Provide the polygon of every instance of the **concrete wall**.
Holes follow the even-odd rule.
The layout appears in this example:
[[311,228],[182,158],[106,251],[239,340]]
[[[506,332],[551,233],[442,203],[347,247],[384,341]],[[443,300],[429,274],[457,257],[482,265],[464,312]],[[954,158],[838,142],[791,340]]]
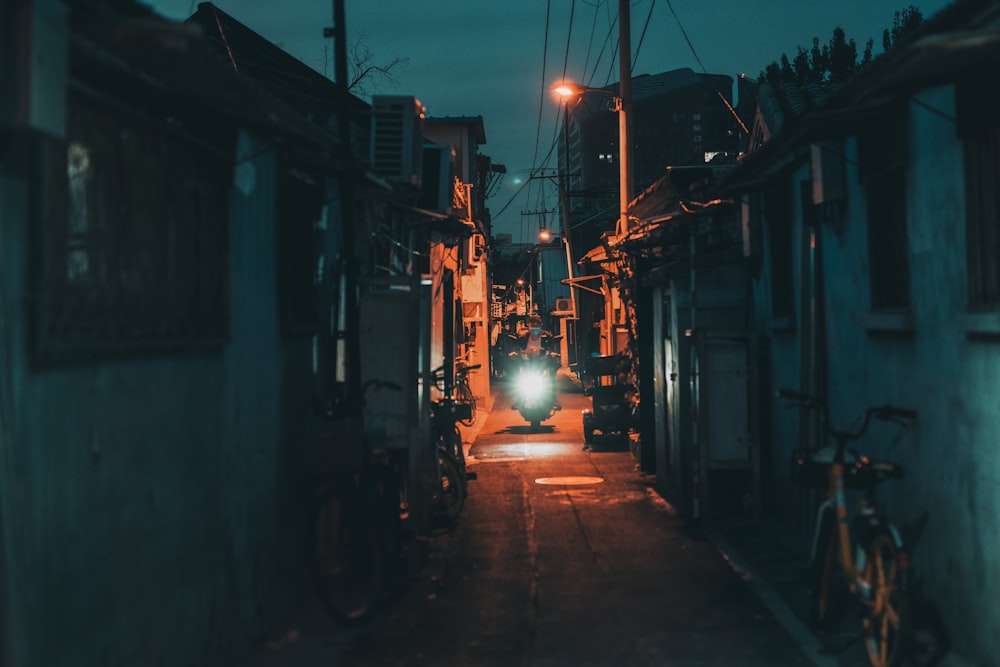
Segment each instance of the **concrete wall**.
[[4,590],[13,665],[192,665],[242,642],[290,609],[302,593],[300,559],[304,508],[286,436],[306,402],[298,393],[311,391],[310,340],[279,339],[277,314],[273,153],[263,152],[245,164],[255,178],[233,193],[230,232],[231,339],[223,349],[182,355],[158,355],[112,362],[94,362],[40,371],[28,365],[25,312],[28,222],[24,182],[9,172],[0,172],[0,239],[5,259],[0,265],[0,330],[3,436],[0,442]]
[[[855,141],[848,139],[846,159],[848,196],[838,225],[821,224],[821,244],[826,318],[827,392],[834,422],[849,423],[868,405],[889,403],[918,410],[918,423],[898,439],[899,428],[877,422],[857,448],[875,457],[887,457],[905,465],[905,479],[882,485],[883,506],[899,525],[912,549],[918,619],[928,622],[940,617],[958,656],[977,664],[992,664],[1000,651],[1000,609],[995,600],[1000,587],[1000,530],[995,518],[1000,510],[1000,457],[997,453],[996,433],[1000,418],[996,379],[1000,376],[999,326],[987,336],[968,337],[971,327],[985,321],[965,314],[966,292],[964,177],[962,144],[956,135],[954,89],[948,85],[919,93],[909,106],[911,149],[907,177],[907,246],[910,265],[912,325],[893,332],[873,330],[869,316],[869,267],[881,258],[869,257],[863,192],[857,178]],[[795,332],[767,331],[767,322],[758,320],[759,330],[769,336],[772,385],[795,387],[799,377],[800,342]],[[770,412],[775,485],[787,479],[787,454],[799,436],[796,414],[773,401]],[[767,313],[768,257],[754,291],[756,313]],[[796,492],[789,487],[777,490],[778,514],[794,514]],[[802,249],[802,221],[798,221],[793,248]],[[800,263],[795,270],[797,290],[803,276]]]
[[[955,115],[954,89],[945,87],[922,92],[910,106],[911,159],[908,176],[907,225],[913,319],[911,336],[883,336],[867,331],[862,324],[867,286],[863,279],[866,260],[864,226],[855,214],[849,218],[842,241],[829,240],[826,247],[829,311],[843,313],[828,326],[831,379],[831,404],[837,415],[851,415],[866,404],[887,402],[917,409],[920,421],[894,448],[889,427],[876,431],[866,444],[874,455],[889,455],[907,465],[907,476],[898,484],[886,485],[886,508],[901,524],[913,548],[917,580],[929,605],[942,615],[960,653],[980,664],[988,664],[1000,651],[1000,639],[993,630],[1000,625],[1000,610],[994,596],[1000,589],[1000,535],[995,518],[1000,508],[1000,461],[994,441],[1000,410],[996,395],[1000,366],[1000,351],[995,340],[968,340],[965,327],[966,263],[963,150],[952,119]],[[849,168],[850,201],[859,201],[858,185]]]

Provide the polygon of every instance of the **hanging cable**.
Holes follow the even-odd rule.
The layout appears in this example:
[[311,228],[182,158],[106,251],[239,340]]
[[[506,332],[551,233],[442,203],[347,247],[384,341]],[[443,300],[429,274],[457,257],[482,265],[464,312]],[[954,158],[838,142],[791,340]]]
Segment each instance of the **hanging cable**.
[[650,4],[650,8],[644,25],[633,57],[631,63],[631,68],[630,73],[634,74],[635,67],[645,35],[649,26],[653,10],[656,4],[655,0],[652,0]]
[[594,16],[591,29],[591,33],[588,41],[588,45],[582,72],[585,74],[589,67],[592,47],[594,42],[594,38],[596,34],[596,28],[600,5],[600,3],[595,5]]
[[[611,17],[609,14],[609,28],[607,32],[599,54],[597,58],[594,62],[593,69],[589,77],[586,77],[585,86],[591,87],[606,49],[611,42],[612,36],[614,35],[617,24],[617,15]],[[612,54],[612,65],[614,56]]]
[[[707,70],[698,55],[685,29],[672,5],[671,0],[666,0],[669,8],[674,17],[676,22],[696,61],[699,65],[703,73],[708,74]],[[720,91],[716,90],[717,94],[723,102],[731,114],[736,120],[745,134],[749,134],[749,130],[730,103]]]
[[219,34],[222,40],[231,63],[235,71],[239,71],[236,63],[233,52],[229,45],[227,37],[222,25],[214,4],[208,3],[212,10]]

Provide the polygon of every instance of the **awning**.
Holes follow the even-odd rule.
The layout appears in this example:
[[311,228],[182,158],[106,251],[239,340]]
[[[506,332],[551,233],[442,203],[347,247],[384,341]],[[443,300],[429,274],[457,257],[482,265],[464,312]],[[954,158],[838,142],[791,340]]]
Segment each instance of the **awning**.
[[418,226],[428,228],[432,231],[467,238],[476,230],[475,224],[469,220],[463,220],[452,215],[445,214],[437,211],[415,207],[392,200],[386,200],[389,205],[426,219],[419,222],[413,222],[408,225],[416,228]]

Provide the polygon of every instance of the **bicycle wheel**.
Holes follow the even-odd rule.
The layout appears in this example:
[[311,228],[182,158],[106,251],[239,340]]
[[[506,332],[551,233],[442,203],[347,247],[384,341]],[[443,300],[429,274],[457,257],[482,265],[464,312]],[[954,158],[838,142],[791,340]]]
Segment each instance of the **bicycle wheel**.
[[868,551],[868,556],[862,577],[871,588],[870,611],[863,621],[865,645],[873,667],[892,667],[899,664],[903,653],[901,649],[908,627],[908,599],[906,593],[906,573],[900,567],[900,555],[894,540],[888,533],[878,533],[873,538]]
[[324,494],[317,506],[311,527],[311,570],[316,590],[322,604],[332,616],[342,623],[351,624],[361,620],[371,612],[380,597],[383,586],[383,560],[377,537],[353,493],[354,488],[336,488]]
[[450,523],[457,520],[463,508],[466,495],[466,488],[465,479],[453,457],[445,450],[438,448],[438,463],[440,474],[440,481],[441,487],[438,495],[441,513]]
[[460,420],[463,425],[470,426],[474,425],[476,414],[476,402],[475,397],[468,383],[467,379],[464,379],[455,386],[455,400],[460,403],[467,403],[470,407],[470,418]]
[[818,529],[818,539],[810,568],[810,588],[811,592],[809,612],[809,623],[812,630],[819,633],[829,630],[839,615],[836,612],[843,594],[843,579],[839,556],[839,543],[836,518],[832,509],[822,514]]
[[445,449],[455,460],[461,473],[465,476],[466,470],[466,465],[463,448],[461,432],[456,425],[445,434]]

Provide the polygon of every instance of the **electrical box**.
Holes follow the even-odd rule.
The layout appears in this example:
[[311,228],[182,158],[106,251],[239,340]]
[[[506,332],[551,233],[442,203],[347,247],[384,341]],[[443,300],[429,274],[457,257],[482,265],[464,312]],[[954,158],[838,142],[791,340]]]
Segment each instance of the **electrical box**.
[[483,259],[485,254],[485,239],[483,235],[479,233],[472,233],[468,240],[468,263],[472,265],[480,263]]
[[[411,448],[419,445],[420,439],[414,435],[420,433],[427,410],[420,391],[429,355],[429,327],[428,306],[423,301],[423,291],[430,290],[411,276],[371,282],[363,287],[360,303],[361,382],[373,384],[364,394],[365,410],[365,433],[370,442],[386,448]],[[392,383],[393,387],[379,387],[379,383]]]

